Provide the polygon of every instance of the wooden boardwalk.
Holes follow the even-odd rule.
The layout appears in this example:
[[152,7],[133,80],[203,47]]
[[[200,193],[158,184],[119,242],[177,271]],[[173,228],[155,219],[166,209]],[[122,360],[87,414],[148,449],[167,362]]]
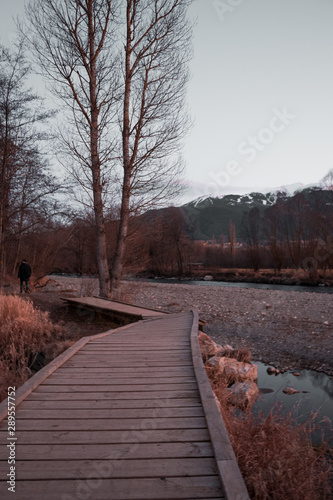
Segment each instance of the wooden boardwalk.
[[15,495],[8,491],[7,476],[9,469],[8,461],[7,400],[0,404],[0,444],[0,498],[23,500],[68,500],[211,499],[248,500],[247,491],[240,473],[202,363],[197,335],[198,319],[196,311],[157,317],[81,340],[34,376],[17,391],[16,430],[16,491]]
[[85,297],[75,298],[63,297],[62,300],[66,301],[69,305],[77,307],[81,309],[87,309],[99,313],[108,315],[116,324],[127,324],[135,321],[152,318],[167,314],[162,311],[157,311],[153,309],[144,308],[142,307],[108,299],[96,297]]

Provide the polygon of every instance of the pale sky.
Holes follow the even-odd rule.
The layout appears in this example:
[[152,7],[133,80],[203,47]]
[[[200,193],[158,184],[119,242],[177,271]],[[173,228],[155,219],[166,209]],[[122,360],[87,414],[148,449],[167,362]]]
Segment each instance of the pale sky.
[[[242,193],[301,182],[305,184],[317,183],[333,166],[333,0],[195,0],[190,13],[198,19],[194,32],[194,58],[191,64],[192,77],[188,91],[188,105],[195,123],[185,144],[184,155],[187,166],[187,183],[190,189],[183,198],[187,201],[206,194],[220,195],[231,193]],[[24,0],[0,0],[1,13],[0,26],[0,43],[9,45],[15,35],[15,26],[12,16],[24,14]]]

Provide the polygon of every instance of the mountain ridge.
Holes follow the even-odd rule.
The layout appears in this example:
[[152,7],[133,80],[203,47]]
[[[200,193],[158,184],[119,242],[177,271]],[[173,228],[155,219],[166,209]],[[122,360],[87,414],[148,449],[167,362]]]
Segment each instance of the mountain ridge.
[[236,232],[236,239],[242,239],[242,232],[244,216],[253,208],[257,208],[262,216],[265,210],[275,204],[278,199],[286,200],[293,197],[298,193],[303,193],[307,196],[311,193],[320,190],[326,191],[324,186],[320,184],[302,185],[295,184],[290,186],[283,186],[264,193],[258,192],[254,192],[242,195],[234,194],[229,194],[219,197],[208,196],[200,197],[179,207],[182,212],[188,228],[187,232],[192,239],[199,240],[209,240],[215,237],[219,238],[223,234],[225,238],[228,234],[230,221],[234,224]]

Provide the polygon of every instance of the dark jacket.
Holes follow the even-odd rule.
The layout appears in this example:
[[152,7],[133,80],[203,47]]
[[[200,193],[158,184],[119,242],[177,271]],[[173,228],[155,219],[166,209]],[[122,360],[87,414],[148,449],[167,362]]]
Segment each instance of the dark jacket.
[[31,274],[31,267],[26,263],[22,263],[19,268],[18,274],[18,278],[19,278],[22,280],[26,280],[30,278]]

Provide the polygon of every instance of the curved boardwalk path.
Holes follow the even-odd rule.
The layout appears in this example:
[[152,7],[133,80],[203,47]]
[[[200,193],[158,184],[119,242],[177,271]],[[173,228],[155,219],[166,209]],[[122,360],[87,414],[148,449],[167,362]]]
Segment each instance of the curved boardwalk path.
[[[61,500],[212,499],[248,500],[248,496],[202,363],[197,335],[198,321],[197,312],[186,312],[146,320],[95,336],[82,339],[33,377],[17,391],[16,430],[16,494],[9,493],[6,475],[9,471],[7,440],[7,420],[1,421],[0,474],[0,497],[21,500]],[[0,418],[7,414],[7,401],[0,404]]]

